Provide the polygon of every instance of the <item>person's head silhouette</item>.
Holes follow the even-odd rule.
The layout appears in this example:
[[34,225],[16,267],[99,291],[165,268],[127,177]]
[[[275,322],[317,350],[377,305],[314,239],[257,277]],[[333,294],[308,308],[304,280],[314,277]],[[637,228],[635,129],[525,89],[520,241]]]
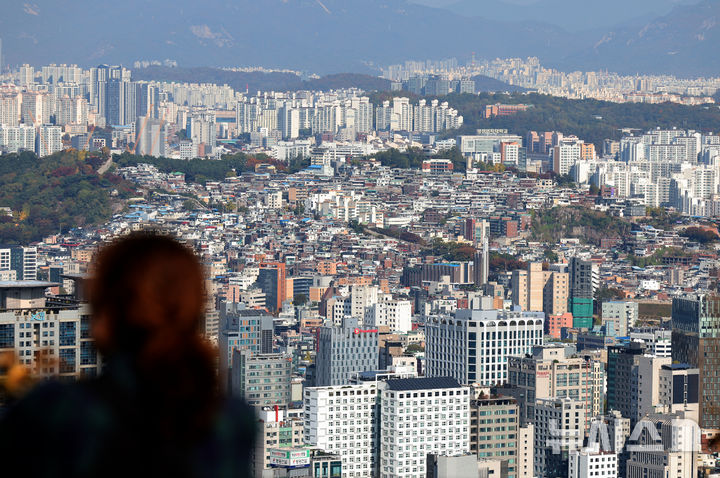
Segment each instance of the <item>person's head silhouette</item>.
[[117,240],[101,248],[97,257],[90,284],[90,300],[93,314],[92,331],[98,350],[112,365],[114,361],[123,361],[131,371],[142,400],[162,408],[151,413],[159,413],[172,423],[179,418],[175,413],[186,415],[182,422],[197,420],[196,426],[200,424],[212,405],[217,390],[213,351],[201,335],[205,302],[203,271],[202,266],[193,252],[172,238],[154,233],[135,233]]
[[[92,311],[91,331],[104,362],[103,374],[75,383],[53,380],[38,384],[0,416],[0,461],[9,469],[23,469],[25,476],[82,476],[127,477],[135,474],[183,477],[210,476],[250,476],[250,454],[254,447],[257,422],[253,412],[243,401],[219,396],[215,351],[201,335],[206,299],[202,266],[192,250],[169,237],[152,233],[136,233],[118,239],[100,248],[90,280],[88,289]],[[33,447],[28,447],[38,437],[53,443],[38,461]],[[81,346],[87,354],[93,344],[84,339]]]

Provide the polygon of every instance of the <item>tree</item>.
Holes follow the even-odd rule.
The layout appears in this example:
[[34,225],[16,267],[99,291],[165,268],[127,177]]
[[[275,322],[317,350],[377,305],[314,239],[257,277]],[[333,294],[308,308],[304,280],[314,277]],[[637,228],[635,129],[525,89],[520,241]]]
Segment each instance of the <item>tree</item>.
[[557,263],[559,259],[558,254],[555,252],[550,248],[546,248],[543,254],[546,259],[550,262],[553,263]]
[[692,241],[698,242],[702,244],[706,244],[718,241],[718,235],[717,231],[705,228],[692,226],[685,229],[681,234],[686,237]]
[[[96,166],[97,162],[85,160],[86,155],[74,150],[67,150],[42,158],[37,158],[33,153],[27,152],[6,155],[0,163],[0,204],[9,207],[13,213],[13,218],[0,220],[0,243],[24,243],[36,241],[60,230],[62,225],[72,224],[79,226],[97,224],[106,221],[111,215],[115,205],[135,193],[134,185],[113,174],[98,176]],[[117,195],[111,197],[110,191],[117,191]]]
[[607,287],[603,287],[596,290],[595,298],[598,302],[602,302],[612,300],[616,300],[625,298],[624,294],[621,289]]
[[413,343],[408,345],[405,350],[406,353],[414,354],[424,352],[424,348],[419,344],[417,344]]
[[293,305],[298,307],[301,306],[305,305],[308,301],[308,297],[304,294],[301,293],[294,296],[293,303]]

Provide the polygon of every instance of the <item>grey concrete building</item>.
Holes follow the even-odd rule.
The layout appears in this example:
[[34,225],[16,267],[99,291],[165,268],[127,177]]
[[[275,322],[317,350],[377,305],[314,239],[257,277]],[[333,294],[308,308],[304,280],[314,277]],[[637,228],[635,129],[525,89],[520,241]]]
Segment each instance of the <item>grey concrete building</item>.
[[284,354],[255,354],[248,350],[240,350],[236,349],[233,353],[233,360],[231,376],[231,390],[232,394],[245,399],[250,406],[265,407],[277,405],[281,407],[287,406],[291,399],[291,389],[292,357]]
[[341,327],[323,327],[319,329],[318,338],[318,349],[316,359],[315,378],[314,382],[315,386],[343,385],[348,383],[352,373],[376,370],[378,366],[379,356],[378,333],[377,329],[364,329],[359,327],[357,319],[348,317],[343,319]]

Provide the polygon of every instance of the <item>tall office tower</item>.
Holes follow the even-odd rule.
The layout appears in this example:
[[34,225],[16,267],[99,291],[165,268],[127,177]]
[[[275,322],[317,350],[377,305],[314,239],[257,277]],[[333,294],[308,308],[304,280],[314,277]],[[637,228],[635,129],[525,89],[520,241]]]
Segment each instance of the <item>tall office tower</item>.
[[27,247],[12,245],[6,246],[0,245],[0,271],[14,271],[15,280],[22,281],[33,281],[37,280],[37,247]]
[[282,304],[286,296],[286,268],[285,263],[277,262],[264,262],[259,265],[259,273],[257,279],[257,285],[266,294],[266,305],[271,312],[276,312],[282,310]]
[[[522,424],[532,421],[535,415],[534,410],[536,400],[542,398],[569,398],[581,402],[585,408],[586,417],[594,416],[594,412],[602,408],[603,402],[604,381],[602,365],[584,357],[567,357],[564,345],[534,346],[530,355],[508,357],[508,385],[516,390],[513,394],[518,399],[520,420]],[[594,374],[596,367],[600,376]]]
[[535,406],[535,450],[534,463],[536,476],[556,477],[567,476],[569,453],[582,447],[584,436],[584,424],[587,420],[585,406],[582,402],[566,398],[551,398],[547,399],[538,399]]
[[[100,117],[106,118],[107,124],[120,124],[108,121],[108,101],[112,108],[111,117],[119,120],[121,103],[120,100],[120,89],[124,87],[122,85],[131,81],[131,73],[128,69],[118,66],[101,65],[90,69],[89,95],[90,99],[90,103],[97,111]],[[112,80],[116,81],[112,98],[108,99],[108,85]],[[114,93],[119,94],[116,97]]]
[[136,114],[138,117],[145,116],[152,118],[158,118],[158,114],[160,103],[160,91],[158,86],[145,82],[138,82],[134,83],[136,90]]
[[344,476],[355,477],[370,477],[377,476],[377,465],[380,431],[380,412],[378,404],[378,381],[370,381],[354,384],[306,388],[304,392],[304,441],[309,446],[340,455]]
[[455,380],[447,377],[423,378],[392,379],[380,384],[380,459],[378,476],[388,478],[393,477],[424,478],[426,474],[426,455],[433,453],[441,453],[449,455],[463,455],[469,452],[470,404],[470,389],[462,386]]
[[637,414],[635,418],[635,422],[639,420],[647,414],[655,413],[660,399],[660,375],[662,367],[671,365],[671,357],[657,357],[647,354],[638,358],[638,364],[637,385],[633,384],[633,387],[637,387],[637,397],[638,401],[637,410]]
[[363,324],[363,322],[367,308],[374,304],[377,304],[379,290],[377,286],[367,285],[353,285],[350,289],[350,316],[358,319],[359,324]]
[[569,278],[570,298],[569,303],[570,311],[573,315],[573,326],[577,328],[592,328],[593,324],[593,301],[592,262],[573,257],[570,261],[569,268]]
[[620,411],[623,416],[630,419],[633,426],[636,422],[638,416],[639,404],[638,389],[637,385],[640,360],[645,352],[645,347],[640,343],[632,342],[626,345],[610,346],[607,353],[607,409]]
[[48,156],[57,152],[62,151],[63,147],[62,142],[62,128],[59,126],[52,126],[42,125],[37,128],[37,132],[35,140],[35,151],[38,157],[43,157]]
[[507,365],[508,357],[530,353],[534,345],[542,345],[544,314],[540,312],[517,312],[493,310],[464,310],[456,310],[455,316],[441,316],[428,318],[425,329],[426,339],[426,376],[431,377],[439,377],[450,376],[464,384],[478,383],[485,386],[502,385],[508,380]]
[[168,155],[167,140],[167,124],[161,120],[153,119],[146,116],[139,116],[135,122],[136,138],[136,146],[135,148],[136,154],[159,157]]
[[698,393],[700,398],[699,411],[699,423],[702,428],[713,429],[720,429],[720,386],[717,382],[717,372],[720,368],[720,332],[720,296],[701,294],[673,299],[672,308],[672,356],[673,362],[687,364],[699,370],[699,384]]
[[106,82],[105,89],[105,114],[106,124],[111,125],[128,125],[134,123],[137,117],[137,84],[121,78],[112,78]]
[[473,218],[466,218],[464,235],[466,240],[472,241],[477,251],[474,256],[473,262],[474,284],[478,286],[486,284],[488,280],[489,272],[489,223],[485,220],[477,220]]
[[482,286],[488,283],[489,273],[489,254],[488,241],[487,236],[482,243],[481,249],[474,254],[473,261],[473,281],[475,286]]
[[638,318],[638,313],[639,307],[637,302],[625,301],[604,301],[602,304],[602,323],[606,328],[606,335],[621,337],[626,337],[630,329]]
[[317,347],[317,353],[315,363],[315,386],[343,385],[349,383],[352,373],[377,370],[379,361],[378,329],[359,329],[357,318],[345,317],[342,321],[342,327],[322,327],[318,330]]
[[[0,353],[9,352],[18,358],[19,362],[34,370],[41,377],[57,377],[61,380],[70,380],[97,375],[100,370],[101,362],[95,348],[94,341],[90,336],[90,312],[86,304],[76,303],[71,305],[55,303],[44,295],[46,289],[58,283],[31,281],[0,283],[0,325]],[[5,381],[7,370],[3,368],[0,372],[0,381]]]
[[667,478],[684,478],[698,476],[697,463],[697,457],[700,450],[700,430],[697,423],[676,414],[654,414],[644,418],[637,426],[640,431],[638,438],[635,442],[636,448],[632,451],[626,465],[628,478],[660,477]]
[[568,478],[618,478],[618,457],[616,453],[602,451],[597,447],[590,447],[579,450],[570,451],[569,458]]
[[256,354],[246,349],[242,350],[233,350],[231,386],[230,392],[235,396],[242,398],[250,405],[254,407],[269,407],[274,406],[287,407],[291,399],[290,386],[291,388],[292,357],[284,354]]
[[233,353],[234,350],[248,350],[254,353],[273,353],[274,326],[273,317],[262,310],[244,308],[244,304],[222,302],[220,306],[220,317],[218,347],[219,351],[219,371],[226,381],[226,386],[230,385]]
[[470,452],[476,455],[479,460],[497,460],[501,462],[501,471],[500,476],[511,478],[533,478],[533,426],[521,427],[519,421],[519,407],[517,402],[513,397],[499,396],[481,396],[471,400],[470,411]]

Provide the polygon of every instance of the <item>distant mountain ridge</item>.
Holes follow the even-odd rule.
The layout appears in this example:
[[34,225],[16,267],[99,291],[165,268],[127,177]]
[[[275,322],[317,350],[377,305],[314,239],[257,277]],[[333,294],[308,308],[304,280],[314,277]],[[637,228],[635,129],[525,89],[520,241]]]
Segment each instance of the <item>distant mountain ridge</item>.
[[78,2],[71,0],[33,0],[32,4],[14,3],[6,6],[0,19],[6,62],[44,64],[52,62],[78,63],[87,66],[102,63],[131,63],[138,59],[174,59],[184,66],[229,66],[258,65],[290,68],[321,73],[378,71],[377,65],[385,65],[413,58],[469,57],[472,53],[485,58],[538,55],[542,57],[563,56],[571,52],[578,43],[576,38],[559,28],[541,24],[487,21],[481,18],[470,18],[445,10],[410,4],[405,0],[265,0],[206,0],[202,2],[181,2],[168,9],[165,3],[140,0]]
[[[292,91],[305,90],[326,91],[336,89],[358,88],[368,92],[375,91],[382,92],[391,90],[391,82],[386,79],[370,75],[351,73],[330,74],[317,79],[303,80],[296,74],[275,72],[270,73],[262,72],[244,72],[204,67],[192,68],[152,66],[133,70],[133,80],[178,82],[226,84],[232,87],[237,91],[248,91],[252,94],[258,91]],[[483,75],[475,75],[472,79],[478,92],[523,92],[528,90],[522,87],[511,85]]]
[[462,15],[483,17],[493,20],[506,20],[511,17],[517,21],[533,21],[547,23],[571,31],[578,31],[613,28],[617,25],[640,20],[645,23],[660,15],[666,15],[675,5],[693,2],[691,0],[605,0],[596,2],[572,0],[459,0],[449,4],[439,3],[437,5]]
[[592,46],[559,62],[559,66],[587,69],[599,65],[615,65],[614,71],[627,74],[644,73],[664,74],[669,72],[681,76],[720,76],[720,56],[717,52],[717,47],[720,43],[720,0],[705,0],[696,5],[675,7],[669,14],[658,18],[640,27],[627,27],[608,31]]
[[494,93],[495,92],[513,92],[511,93],[530,91],[526,88],[508,84],[490,77],[483,75],[476,75],[471,78],[475,83],[476,92]]
[[390,89],[390,81],[379,77],[364,74],[350,73],[344,73],[327,75],[318,79],[308,80],[302,80],[298,75],[291,73],[269,72],[244,72],[205,67],[192,68],[151,66],[147,68],[133,69],[132,75],[134,80],[187,82],[192,83],[203,83],[226,84],[238,91],[248,90],[251,94],[260,91],[283,91],[314,90],[325,91],[333,89],[358,88],[368,91],[385,91]]
[[[488,0],[478,14],[502,3],[508,14],[494,20],[410,3],[406,0],[208,0],[201,2],[177,2],[170,7],[164,2],[141,0],[79,2],[75,0],[35,0],[6,4],[0,23],[6,64],[76,63],[85,66],[107,63],[128,65],[139,59],[174,59],[184,67],[257,65],[290,68],[323,74],[340,72],[377,73],[379,66],[411,59],[469,58],[474,52],[476,58],[517,57],[538,56],[545,65],[576,69],[658,73],[662,72],[680,75],[720,74],[720,57],[716,53],[720,0],[705,0],[698,5],[677,7],[665,16],[644,22],[644,27],[627,26],[571,32],[543,22],[542,15],[520,16],[535,3],[553,4],[567,0],[523,0],[526,5],[507,6],[508,0]],[[613,5],[628,5],[617,0],[577,7],[575,14],[612,11]],[[657,0],[663,5],[676,0]]]

